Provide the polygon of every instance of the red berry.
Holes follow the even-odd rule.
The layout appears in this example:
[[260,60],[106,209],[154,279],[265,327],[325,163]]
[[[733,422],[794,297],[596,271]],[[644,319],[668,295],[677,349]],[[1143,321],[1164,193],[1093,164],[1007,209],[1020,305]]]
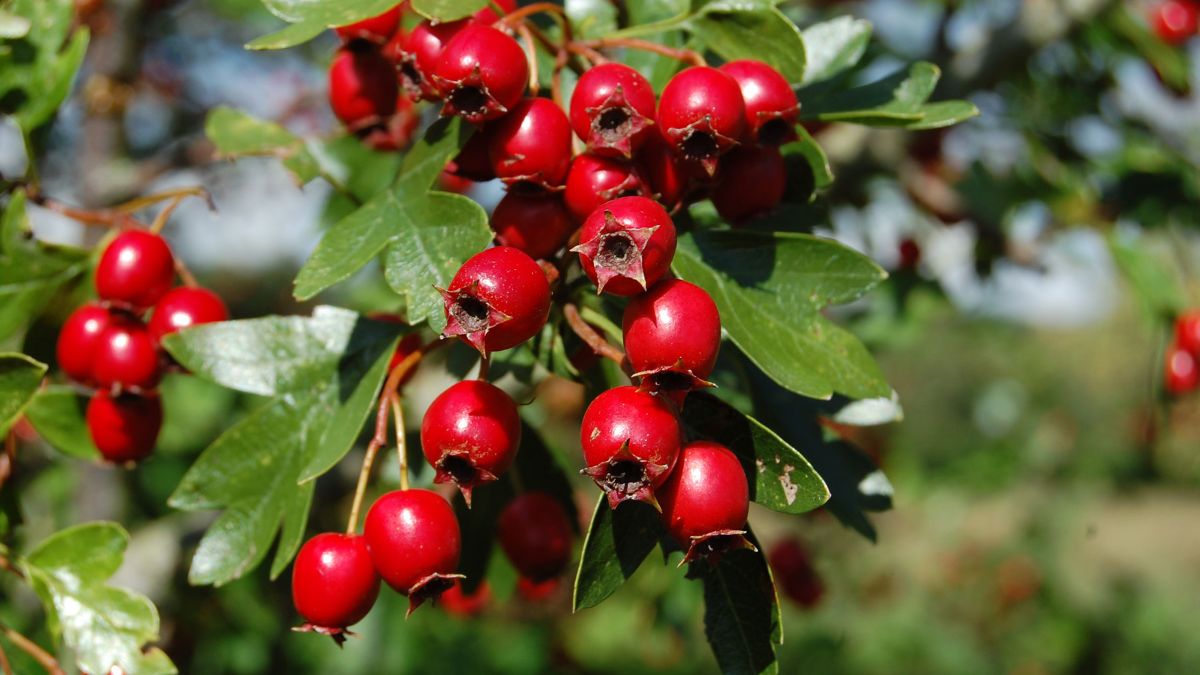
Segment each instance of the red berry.
[[491,217],[491,225],[499,244],[516,248],[537,259],[548,258],[561,248],[574,230],[575,226],[560,196],[556,194],[544,194],[521,191],[509,191],[496,206]]
[[470,24],[458,32],[446,45],[433,72],[433,82],[445,103],[442,110],[442,115],[458,115],[473,123],[500,118],[518,103],[525,89],[529,74],[525,53],[515,39],[497,29],[477,24]]
[[721,216],[730,222],[739,223],[773,210],[783,198],[787,183],[786,166],[783,158],[776,146],[762,145],[745,145],[734,150],[720,160],[720,171],[717,183],[712,187],[710,195],[714,205]]
[[394,589],[410,598],[409,614],[427,599],[435,598],[454,584],[463,575],[455,574],[461,550],[461,533],[453,509],[447,501],[432,491],[421,489],[391,491],[379,497],[369,510],[364,523],[364,534],[374,566],[381,577]]
[[156,304],[148,326],[151,334],[156,341],[167,335],[191,326],[228,320],[228,310],[220,297],[208,289],[193,287],[179,287],[170,291]]
[[1200,383],[1200,368],[1197,363],[1196,357],[1189,352],[1173,344],[1167,351],[1164,384],[1167,391],[1172,395],[1179,396],[1195,390]]
[[115,387],[145,391],[153,389],[158,383],[161,373],[161,356],[157,340],[139,319],[134,317],[113,315],[109,325],[101,334],[96,346],[92,375],[98,386],[105,389]]
[[492,596],[490,585],[484,580],[471,594],[463,591],[461,581],[457,579],[453,586],[441,594],[437,604],[450,615],[466,618],[480,616],[491,602]]
[[649,81],[634,69],[620,63],[605,63],[594,67],[584,73],[577,82],[570,103],[571,125],[576,133],[587,145],[591,152],[602,155],[631,157],[650,134],[655,114],[655,93]]
[[517,497],[504,508],[498,519],[498,535],[501,546],[517,571],[524,577],[539,581],[559,576],[570,562],[573,531],[569,517],[558,500],[545,492],[527,492]]
[[479,182],[488,181],[496,178],[489,156],[490,137],[493,126],[485,125],[477,130],[469,139],[452,162],[447,166],[447,170],[459,177]]
[[568,209],[577,221],[582,222],[603,203],[625,196],[651,196],[650,191],[633,165],[629,162],[584,153],[573,160],[567,177],[564,198]]
[[550,306],[550,287],[542,268],[528,255],[513,247],[499,246],[484,251],[472,257],[459,269],[446,290],[441,291],[447,323],[442,335],[449,337],[458,336],[484,354],[511,348],[536,335],[546,323]]
[[707,386],[706,379],[712,372],[719,352],[721,336],[721,325],[717,307],[708,293],[698,286],[681,280],[669,279],[661,281],[644,294],[633,298],[627,306],[623,318],[624,345],[630,365],[642,382],[654,389],[684,391],[700,386]]
[[646,142],[637,157],[639,171],[655,198],[672,213],[683,204],[695,180],[694,171],[671,148],[659,135],[653,134]]
[[682,157],[701,166],[709,176],[716,172],[718,157],[737,145],[745,130],[745,107],[740,88],[734,79],[715,68],[696,66],[681,71],[668,82],[660,97],[657,121],[660,134]]
[[[915,270],[920,261],[921,257],[921,250],[919,245],[913,238],[904,238],[899,244],[899,268],[903,270]],[[1200,329],[1200,321],[1197,321],[1197,328]]]
[[399,47],[390,46],[389,51],[399,70],[401,88],[412,99],[438,100],[439,96],[432,77],[446,44],[460,31],[470,23],[466,20],[434,24],[427,20],[417,25],[403,39]]
[[1199,8],[1195,3],[1188,0],[1165,0],[1152,7],[1150,20],[1155,33],[1164,41],[1170,44],[1180,44],[1197,32]]
[[60,331],[57,343],[57,360],[60,367],[69,378],[85,384],[91,384],[93,364],[102,333],[111,323],[110,313],[107,309],[95,303],[89,303],[78,308],[70,315]]
[[164,239],[157,235],[143,230],[126,230],[117,235],[104,250],[97,265],[95,276],[96,289],[100,298],[123,306],[139,310],[153,306],[170,290],[175,272],[173,255]]
[[796,95],[787,81],[777,70],[763,62],[751,60],[737,60],[722,65],[719,70],[733,78],[738,84],[744,100],[748,139],[752,141],[772,145],[779,145],[796,139],[795,125],[798,119],[799,105]]
[[398,5],[378,15],[348,25],[335,28],[335,32],[342,41],[347,42],[357,39],[361,39],[380,44],[387,42],[397,30],[400,24],[402,11],[407,2]]
[[308,540],[300,549],[293,565],[292,588],[293,603],[297,611],[308,623],[304,628],[331,635],[340,642],[348,628],[366,616],[376,601],[380,588],[380,579],[371,560],[365,536],[334,533],[322,533]]
[[547,98],[526,98],[517,103],[508,114],[496,122],[489,135],[489,157],[495,175],[507,184],[529,183],[548,189],[560,188],[564,183],[571,160],[572,138],[570,125],[561,108]]
[[147,457],[154,449],[162,423],[162,406],[158,395],[139,396],[132,394],[122,394],[114,397],[106,391],[97,391],[87,405],[86,420],[91,440],[105,460],[114,463],[136,462]]
[[334,114],[353,132],[384,124],[394,113],[399,90],[395,70],[391,62],[375,46],[362,42],[355,42],[338,50],[330,66],[329,75],[329,101]]
[[749,489],[745,472],[737,456],[725,446],[714,442],[697,441],[683,447],[674,471],[657,493],[667,531],[686,549],[685,562],[701,557],[717,556],[733,548],[751,546],[744,536],[749,504]]
[[437,189],[443,191],[466,195],[473,188],[474,181],[468,178],[457,175],[448,167],[439,174],[437,181]]
[[769,553],[768,561],[774,573],[774,578],[783,595],[804,608],[811,608],[818,605],[824,593],[824,587],[818,574],[812,565],[809,552],[797,539],[786,539],[776,544]]
[[607,494],[610,506],[614,508],[625,499],[652,501],[655,489],[665,482],[675,464],[681,445],[681,431],[675,411],[663,397],[639,390],[631,385],[608,389],[591,402],[584,414],[581,426],[581,441],[587,472]]
[[473,488],[482,483],[494,481],[510,467],[517,453],[521,434],[520,418],[515,404],[509,396],[494,385],[482,380],[465,380],[452,385],[434,400],[425,413],[421,427],[421,444],[425,457],[436,470],[435,483],[453,482],[458,486],[469,507]]
[[676,234],[673,222],[661,205],[645,197],[629,196],[607,202],[593,212],[585,221],[580,232],[580,244],[570,250],[579,254],[582,267],[587,275],[598,287],[598,291],[623,296],[631,296],[642,292],[655,283],[668,271],[676,246]]
[[[410,333],[402,338],[392,356],[388,368],[389,372],[394,369],[403,361],[423,347],[423,339],[419,333]],[[410,368],[407,373],[400,378],[398,386],[402,386],[408,382],[416,372],[416,368]]]
[[562,585],[562,578],[554,577],[543,580],[536,580],[523,576],[519,576],[517,582],[517,591],[522,598],[529,602],[543,602],[550,598]]
[[1193,312],[1183,314],[1176,319],[1175,326],[1175,340],[1178,347],[1200,358],[1200,312]]

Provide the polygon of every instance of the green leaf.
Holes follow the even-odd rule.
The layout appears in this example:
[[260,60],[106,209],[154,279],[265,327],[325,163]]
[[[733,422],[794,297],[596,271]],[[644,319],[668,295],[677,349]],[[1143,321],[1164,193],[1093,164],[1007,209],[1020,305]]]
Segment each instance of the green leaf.
[[50,631],[74,652],[76,666],[81,670],[94,673],[106,673],[115,667],[132,674],[176,673],[176,669],[167,656],[156,647],[143,650],[143,646],[158,639],[159,617],[154,605],[144,596],[125,589],[110,586],[105,583],[120,567],[128,541],[128,534],[116,523],[95,522],[70,528],[48,537],[26,557],[23,566],[32,586],[46,606]]
[[87,269],[88,252],[80,249],[43,243],[33,238],[26,214],[24,191],[13,192],[0,224],[0,341],[22,331],[44,308],[52,295],[65,284],[80,275]]
[[800,92],[802,118],[828,121],[840,121],[871,125],[889,126],[904,125],[922,120],[925,115],[921,108],[932,93],[940,77],[938,66],[925,62],[914,63],[907,71],[901,71],[881,80],[849,89],[831,92],[821,87],[814,88],[815,95],[806,95],[806,90]]
[[856,65],[862,57],[870,40],[872,27],[869,21],[849,16],[842,16],[810,26],[801,32],[806,51],[807,64],[801,84],[807,84],[831,78]]
[[411,6],[417,13],[426,18],[437,21],[452,21],[469,16],[489,5],[488,0],[412,0]]
[[322,21],[309,21],[290,24],[284,28],[269,34],[256,38],[245,45],[246,50],[280,50],[300,45],[313,39],[326,30],[327,26]]
[[205,132],[216,148],[218,154],[227,158],[243,156],[265,155],[279,157],[302,185],[320,175],[320,168],[316,158],[307,150],[304,140],[279,125],[256,118],[245,112],[222,106],[212,110],[205,120]]
[[720,230],[691,232],[680,237],[673,267],[677,275],[704,288],[718,305],[724,329],[734,343],[763,371],[786,388],[813,398],[829,398],[834,392],[857,398],[888,396],[891,391],[874,360],[858,339],[823,316],[820,310],[827,305],[855,300],[887,276],[872,260],[834,241],[803,234]]
[[47,370],[47,366],[26,355],[17,353],[0,353],[0,436],[6,434],[12,425],[21,414],[36,392]]
[[1152,316],[1161,317],[1173,317],[1188,307],[1187,300],[1174,269],[1162,259],[1146,248],[1144,241],[1127,236],[1118,231],[1108,238],[1109,248],[1116,262],[1138,297]]
[[18,38],[31,49],[15,49],[0,45],[0,98],[17,101],[13,115],[24,131],[31,132],[49,120],[68,95],[73,80],[82,62],[88,41],[88,30],[81,28],[70,35],[74,2],[70,0],[14,0],[4,8],[9,16],[27,21],[31,27],[27,34]]
[[791,83],[801,82],[804,77],[806,65],[806,49],[800,30],[775,7],[745,11],[723,11],[726,6],[714,3],[710,5],[701,13],[688,22],[689,30],[710,49],[726,60],[755,59],[769,63]]
[[564,4],[565,10],[570,21],[575,35],[582,39],[591,39],[598,38],[613,32],[617,29],[618,13],[617,6],[609,0],[566,0]]
[[905,125],[905,128],[913,130],[926,130],[947,127],[979,115],[979,111],[973,103],[963,100],[949,100],[929,103],[922,106],[920,110],[923,116],[919,121]]
[[29,32],[31,27],[31,23],[27,18],[13,14],[3,9],[0,9],[0,38],[13,39],[25,37]]
[[829,498],[829,490],[805,457],[760,422],[713,396],[697,391],[687,397],[681,420],[694,437],[716,441],[728,447],[737,455],[743,466],[751,489],[751,500],[776,511],[795,514],[807,512],[823,505]]
[[287,48],[301,44],[314,38],[326,29],[346,25],[381,14],[395,6],[397,0],[262,0],[268,11],[292,25],[283,29],[251,41],[245,48],[254,50]]
[[64,454],[86,460],[97,460],[101,457],[91,438],[86,423],[86,410],[89,398],[78,393],[71,387],[59,385],[46,388],[35,396],[26,411],[26,417],[46,442]]
[[573,611],[596,606],[617,590],[626,580],[630,578],[657,544],[663,532],[660,516],[653,507],[642,502],[625,501],[614,511],[609,508],[606,497],[601,494],[582,546],[581,557],[574,585],[573,600]]
[[769,569],[761,551],[735,550],[722,557],[716,565],[699,564],[692,567],[698,571],[703,583],[705,603],[705,632],[721,670],[726,675],[754,675],[779,672],[773,646],[782,643],[782,620],[778,601]]
[[797,141],[785,145],[780,149],[788,169],[788,187],[784,197],[789,201],[799,203],[811,203],[816,198],[816,192],[830,186],[834,178],[828,158],[820,144],[800,125],[796,125]]

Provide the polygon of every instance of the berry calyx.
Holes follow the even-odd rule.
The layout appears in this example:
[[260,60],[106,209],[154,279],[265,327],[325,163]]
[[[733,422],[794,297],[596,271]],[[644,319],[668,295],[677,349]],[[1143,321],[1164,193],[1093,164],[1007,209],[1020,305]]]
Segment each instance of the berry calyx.
[[331,636],[339,644],[343,643],[349,627],[366,616],[376,601],[380,588],[380,579],[372,562],[365,536],[324,532],[311,538],[299,549],[293,566],[292,593],[294,607],[307,623],[294,630],[317,632]]
[[798,119],[800,107],[796,95],[787,81],[777,70],[764,62],[752,60],[737,60],[721,65],[719,70],[734,79],[740,88],[745,106],[747,137],[754,142],[771,145],[779,145],[796,139],[795,125]]
[[330,66],[328,81],[330,105],[334,113],[348,129],[354,132],[362,132],[372,127],[384,125],[394,112],[398,94],[398,85],[393,65],[373,44],[357,41],[338,50]]
[[581,223],[603,203],[625,196],[650,196],[650,191],[632,163],[591,154],[583,154],[574,158],[567,175],[564,199],[571,214]]
[[713,386],[705,379],[712,373],[720,349],[721,325],[717,307],[708,293],[698,286],[678,279],[667,279],[659,282],[646,293],[631,300],[623,315],[623,340],[627,357],[636,377],[640,377],[644,388],[666,391],[688,391],[697,387]]
[[607,390],[591,402],[584,414],[581,426],[581,441],[586,467],[584,473],[592,477],[606,494],[610,507],[614,508],[627,499],[655,503],[655,490],[665,482],[676,462],[682,441],[679,423],[674,409],[663,397],[642,391],[632,386],[623,386]]
[[458,32],[446,45],[433,72],[433,83],[444,102],[442,116],[458,115],[475,124],[503,116],[518,103],[524,91],[529,75],[525,53],[514,38],[492,27],[476,24],[469,24]]
[[1195,356],[1190,352],[1174,345],[1167,349],[1165,369],[1164,385],[1168,393],[1174,396],[1179,396],[1195,390],[1200,383],[1200,367]]
[[93,381],[92,374],[94,359],[103,332],[111,323],[110,311],[97,303],[90,303],[77,308],[64,323],[59,333],[56,347],[57,361],[59,366],[67,376],[78,382],[89,384]]
[[483,613],[492,600],[492,594],[490,586],[486,580],[481,583],[472,592],[463,591],[462,580],[455,580],[454,586],[442,593],[438,600],[438,606],[450,615],[466,618],[476,617]]
[[499,244],[516,248],[536,259],[548,258],[563,247],[575,227],[570,214],[559,195],[513,190],[507,193],[496,206],[492,214],[490,223]]
[[116,388],[143,391],[151,390],[158,384],[161,374],[161,356],[157,340],[139,319],[134,317],[113,315],[109,326],[101,333],[95,349],[92,376],[98,386],[105,389]]
[[745,145],[735,149],[721,159],[718,180],[711,189],[710,196],[719,214],[728,221],[736,224],[767,213],[779,205],[784,195],[787,184],[786,163],[777,147],[766,145]]
[[96,291],[100,298],[124,307],[140,310],[153,306],[170,290],[175,274],[174,259],[169,247],[161,236],[142,230],[126,230],[117,235],[104,250],[97,265],[95,276]]
[[380,44],[387,42],[397,30],[400,24],[402,11],[407,2],[398,5],[378,15],[364,19],[348,25],[336,27],[335,32],[344,43],[359,39]]
[[507,394],[492,384],[479,380],[465,380],[452,385],[435,399],[425,413],[420,434],[424,456],[436,470],[435,483],[452,482],[458,486],[469,507],[473,489],[480,484],[494,481],[509,468],[514,460],[519,446],[521,433],[520,418],[515,404]]
[[576,85],[569,105],[571,124],[577,136],[587,144],[589,151],[597,154],[630,158],[651,134],[655,111],[655,94],[652,86],[646,78],[629,66],[611,62],[595,66],[582,75]]
[[500,246],[483,251],[470,258],[458,271],[446,290],[441,290],[447,324],[442,336],[461,338],[484,355],[513,347],[536,335],[547,321],[550,305],[550,287],[542,268],[528,255],[513,247]]
[[570,250],[579,254],[581,265],[589,278],[597,285],[598,293],[606,292],[622,296],[631,296],[642,292],[655,283],[667,272],[676,248],[676,234],[673,222],[663,207],[654,201],[644,197],[630,196],[604,203],[587,218],[580,231],[580,244]]
[[398,47],[391,45],[390,50],[400,76],[399,83],[403,92],[413,100],[423,99],[431,101],[437,100],[440,96],[433,82],[433,73],[444,50],[446,44],[460,31],[468,25],[468,20],[462,20],[435,24],[425,19],[404,36]]
[[390,491],[378,498],[368,511],[364,524],[364,534],[374,568],[387,584],[410,599],[409,615],[426,600],[435,598],[464,576],[453,572],[457,567],[461,550],[461,535],[459,525],[451,505],[437,493],[422,489]]
[[1200,8],[1195,3],[1188,0],[1166,0],[1151,7],[1150,22],[1155,32],[1162,41],[1175,45],[1180,44],[1197,32],[1200,16]]
[[703,557],[714,562],[722,554],[736,548],[755,548],[745,537],[749,502],[748,482],[741,463],[733,452],[718,442],[701,441],[690,443],[681,449],[675,470],[657,493],[667,531],[687,550],[681,565]]
[[155,340],[161,340],[164,336],[185,328],[206,323],[222,322],[228,320],[228,311],[222,299],[216,294],[208,289],[195,287],[180,287],[171,290],[156,304],[148,325],[150,333]]
[[554,102],[544,98],[526,98],[517,103],[509,113],[496,122],[489,136],[489,157],[495,175],[507,184],[529,183],[550,190],[563,187],[571,160],[571,127],[564,112]]
[[1200,357],[1200,312],[1189,312],[1179,316],[1175,322],[1175,342],[1176,346]]
[[719,157],[737,145],[746,130],[745,106],[739,86],[730,76],[714,68],[702,66],[694,66],[680,72],[671,79],[663,90],[659,103],[657,122],[660,134],[676,152],[689,161],[699,164],[710,177],[715,174]]
[[536,581],[541,581],[559,576],[566,568],[570,561],[573,530],[568,515],[558,500],[545,492],[528,492],[518,496],[503,509],[498,520],[498,535],[500,544],[516,570],[523,576]]
[[154,448],[161,428],[163,415],[160,398],[155,394],[140,396],[127,393],[114,396],[106,391],[97,391],[90,400],[86,412],[87,427],[93,443],[106,461],[117,464],[139,461],[150,455]]
[[824,586],[811,561],[811,557],[806,547],[798,540],[791,538],[779,542],[769,551],[768,562],[774,573],[775,580],[784,596],[804,608],[811,608],[817,606],[824,594]]

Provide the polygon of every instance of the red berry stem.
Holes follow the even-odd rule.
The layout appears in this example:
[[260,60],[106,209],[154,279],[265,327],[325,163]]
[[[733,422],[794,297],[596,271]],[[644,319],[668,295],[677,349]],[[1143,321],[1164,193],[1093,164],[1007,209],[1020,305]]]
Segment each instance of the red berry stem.
[[404,427],[404,419],[400,396],[395,395],[390,398],[396,438],[396,446],[399,466],[400,486],[401,490],[409,490],[409,479],[407,465],[407,458],[406,437]]
[[484,353],[481,358],[476,379],[482,381],[487,381],[490,369],[490,365],[491,357],[490,353]]
[[682,48],[675,48],[649,41],[636,38],[609,37],[579,42],[575,43],[586,48],[598,50],[617,47],[622,47],[655,53],[698,66],[706,66],[707,62],[702,54],[693,50]]
[[0,624],[0,631],[9,642],[32,658],[50,675],[65,675],[65,671],[61,667],[56,659],[34,642],[7,625]]
[[535,40],[526,23],[520,23],[515,26],[515,31],[521,39],[521,42],[525,52],[529,68],[529,86],[530,96],[537,97],[540,91],[540,84],[538,62],[536,53]]
[[215,211],[215,204],[209,191],[201,186],[191,186],[193,187],[176,188],[132,199],[113,208],[114,210],[132,214],[133,213],[166,200],[178,200],[191,196],[203,198],[210,209]]
[[572,303],[566,303],[563,308],[563,314],[570,328],[597,354],[613,361],[623,368],[626,366],[625,352],[609,343],[603,336],[598,333],[581,317],[577,307]]
[[28,185],[25,189],[28,200],[37,205],[65,216],[84,225],[111,228],[139,228],[143,225],[129,214],[117,209],[103,209],[89,210],[72,207],[47,197]]
[[387,442],[387,403],[392,397],[385,396],[381,397],[379,414],[377,414],[375,432],[367,447],[356,486],[355,493],[346,529],[346,534],[351,535],[356,534],[361,508],[369,478],[378,450]]
[[561,27],[566,27],[563,34],[565,40],[570,40],[569,22],[562,6],[549,2],[537,2],[525,6],[507,14],[494,25],[499,29],[514,28],[527,18],[535,14],[542,13],[549,13]]
[[610,61],[603,54],[581,42],[571,42],[566,45],[567,50],[571,53],[582,56],[588,60],[593,65],[599,65]]

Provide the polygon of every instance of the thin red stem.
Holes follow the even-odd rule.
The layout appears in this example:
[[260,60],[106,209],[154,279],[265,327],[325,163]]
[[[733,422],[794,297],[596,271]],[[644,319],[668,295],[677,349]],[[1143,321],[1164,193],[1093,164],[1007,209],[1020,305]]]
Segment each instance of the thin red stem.
[[570,302],[563,306],[563,315],[569,326],[595,353],[611,360],[620,365],[624,365],[625,353],[620,349],[612,345],[601,335],[594,330],[580,315],[576,306]]
[[623,47],[656,53],[698,66],[704,66],[708,64],[701,54],[692,50],[681,48],[675,48],[649,41],[636,38],[602,38],[577,43],[589,48],[600,49],[619,47]]
[[57,660],[48,652],[28,638],[6,625],[0,624],[0,632],[16,647],[30,656],[51,675],[65,675],[65,671],[60,666]]

